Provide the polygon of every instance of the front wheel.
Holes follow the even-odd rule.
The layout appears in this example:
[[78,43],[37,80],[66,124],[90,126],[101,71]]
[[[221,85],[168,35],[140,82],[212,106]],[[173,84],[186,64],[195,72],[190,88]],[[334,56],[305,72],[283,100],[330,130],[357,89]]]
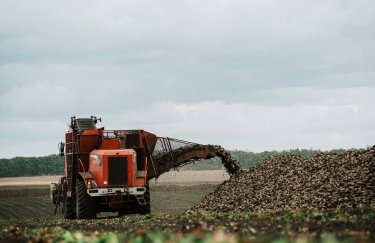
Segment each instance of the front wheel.
[[77,179],[76,188],[76,213],[77,219],[95,219],[96,217],[96,207],[94,199],[89,195],[87,194],[86,187],[83,181],[79,179]]

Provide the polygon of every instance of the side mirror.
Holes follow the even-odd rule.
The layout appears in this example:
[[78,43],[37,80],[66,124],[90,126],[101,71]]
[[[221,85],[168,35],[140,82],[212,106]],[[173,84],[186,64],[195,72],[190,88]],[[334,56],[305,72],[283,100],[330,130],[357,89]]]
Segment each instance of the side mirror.
[[59,154],[60,156],[64,156],[64,150],[65,144],[62,142],[61,141],[58,145]]

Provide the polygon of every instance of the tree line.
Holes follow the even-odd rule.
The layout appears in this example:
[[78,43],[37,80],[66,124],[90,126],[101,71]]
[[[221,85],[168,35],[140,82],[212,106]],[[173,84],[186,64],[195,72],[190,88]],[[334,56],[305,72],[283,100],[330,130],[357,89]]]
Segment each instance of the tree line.
[[[56,155],[48,155],[50,156],[32,157],[17,157],[9,159],[0,159],[0,177],[11,177],[32,176],[55,175],[62,175],[64,172],[64,166],[63,157]],[[320,150],[294,149],[293,150],[277,151],[268,151],[257,153],[238,150],[230,151],[232,155],[239,163],[242,169],[247,169],[255,165],[269,156],[293,154],[309,158],[317,154],[322,153]],[[180,168],[182,170],[214,170],[223,168],[220,158],[212,158],[214,159],[197,161],[195,163],[191,163]],[[328,151],[328,152],[335,153],[342,153],[346,150],[340,149]]]
[[33,157],[16,157],[9,159],[0,159],[0,177],[9,177],[32,176],[55,175],[62,175],[64,172],[64,167],[63,158],[58,155],[47,155],[49,156]]

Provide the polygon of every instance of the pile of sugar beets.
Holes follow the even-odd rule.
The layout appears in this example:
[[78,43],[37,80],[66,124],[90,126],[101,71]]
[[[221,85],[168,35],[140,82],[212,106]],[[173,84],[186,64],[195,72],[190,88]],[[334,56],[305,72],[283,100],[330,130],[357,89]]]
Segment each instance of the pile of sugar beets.
[[305,158],[297,155],[275,156],[269,157],[256,166],[251,168],[247,171],[242,171],[234,175],[222,184],[213,192],[205,197],[194,209],[223,212],[231,211],[240,212],[257,212],[267,210],[302,209],[315,209],[320,210],[340,208],[375,208],[375,146],[367,149],[349,150],[342,154],[325,153],[319,154],[311,158]]

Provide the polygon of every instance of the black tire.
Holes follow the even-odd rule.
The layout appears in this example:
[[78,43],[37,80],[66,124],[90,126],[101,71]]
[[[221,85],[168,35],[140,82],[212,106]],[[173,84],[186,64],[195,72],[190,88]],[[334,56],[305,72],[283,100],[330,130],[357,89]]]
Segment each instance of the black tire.
[[144,194],[144,198],[146,202],[146,205],[138,205],[138,210],[139,214],[143,215],[148,214],[152,213],[151,212],[150,199],[150,191],[148,181],[146,185],[146,190]]
[[76,217],[75,206],[75,202],[72,197],[67,197],[67,187],[66,180],[63,180],[62,185],[62,189],[63,198],[62,213],[64,218],[67,219],[75,219]]
[[87,194],[86,187],[83,181],[77,178],[76,183],[76,215],[77,219],[95,219],[96,217],[96,207],[94,199],[89,195]]
[[70,197],[68,198],[65,194],[64,199],[63,210],[64,218],[67,219],[75,219],[76,217],[75,207],[73,199]]

